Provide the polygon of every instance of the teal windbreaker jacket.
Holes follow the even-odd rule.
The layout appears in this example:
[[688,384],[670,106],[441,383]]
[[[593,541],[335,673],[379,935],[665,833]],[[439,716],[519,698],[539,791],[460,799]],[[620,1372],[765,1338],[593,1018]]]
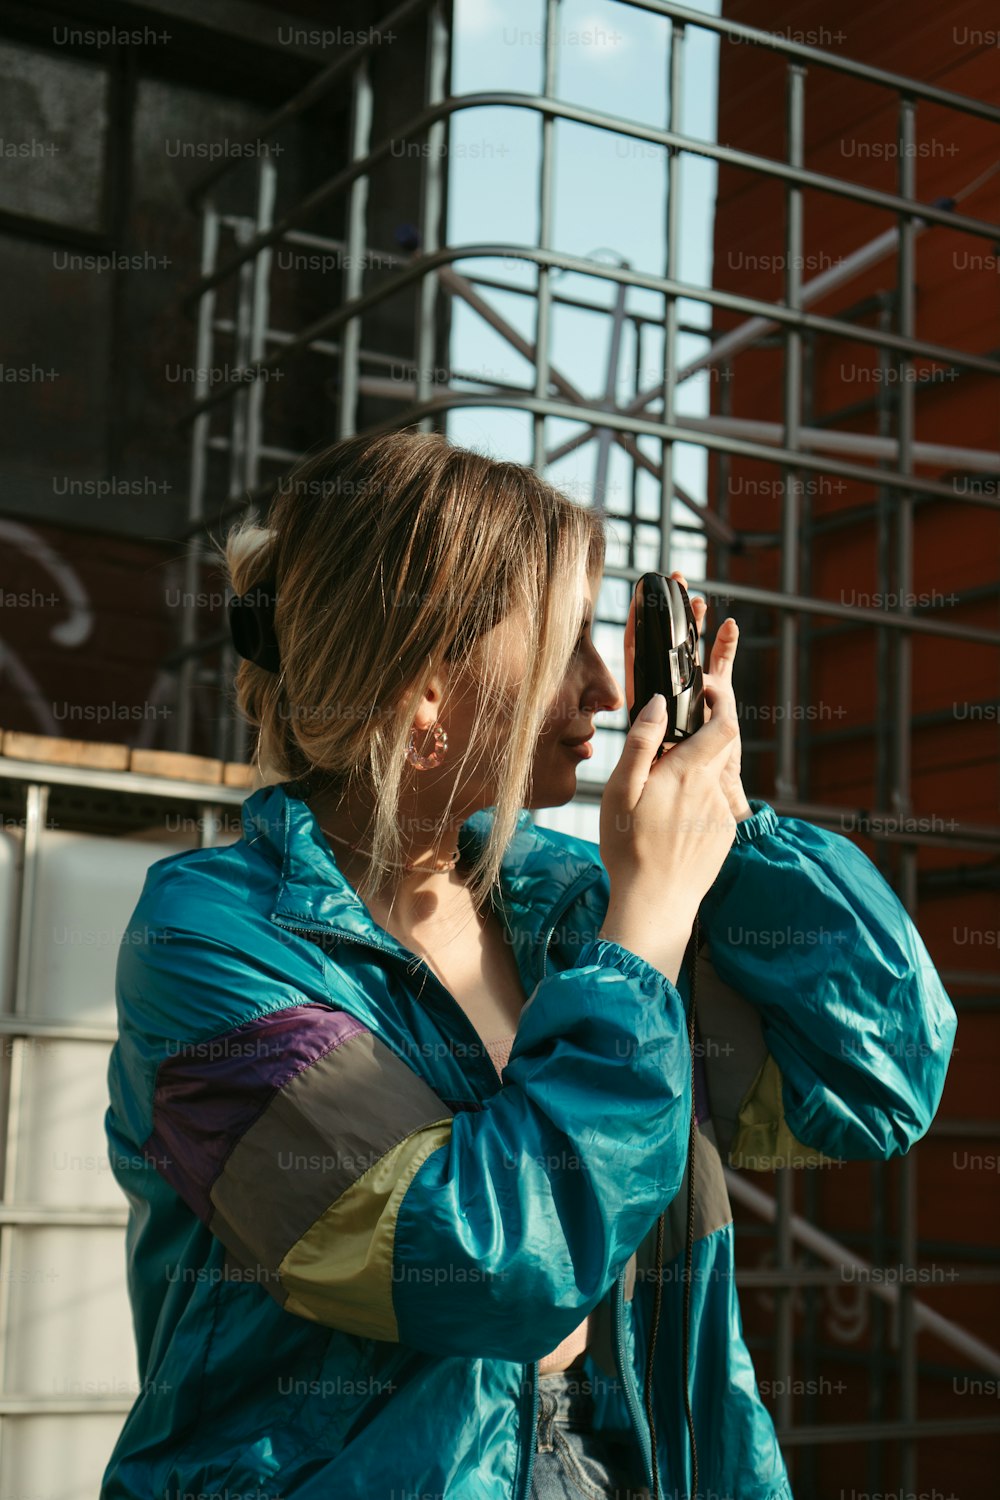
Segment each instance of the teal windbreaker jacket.
[[[141,1386],[104,1473],[100,1500],[407,1500],[528,1500],[533,1472],[538,1362],[592,1312],[584,1374],[595,1400],[595,1426],[629,1433],[666,1498],[687,1496],[691,1477],[681,1360],[692,1062],[687,1026],[688,970],[674,984],[631,950],[597,936],[608,906],[609,882],[595,842],[537,827],[525,809],[507,849],[496,904],[528,995],[502,1079],[461,1007],[423,962],[376,924],[339,869],[298,784],[266,785],[245,800],[239,841],[169,856],[151,866],[120,950],[117,973],[118,1037],[109,1062],[106,1126],[112,1169],[130,1204],[124,1251]],[[701,1493],[738,1500],[792,1500],[786,1469],[743,1336],[734,1278],[733,1225],[722,1162],[756,1168],[892,1158],[925,1134],[940,1101],[958,1020],[913,923],[877,869],[850,840],[754,802],[700,911],[702,945],[697,968],[695,1219],[690,1301],[690,1387]],[[652,1455],[644,1402],[656,1219],[666,1213],[661,1307],[651,1383],[658,1452]],[[459,844],[473,852],[491,825],[487,808],[462,825]]]

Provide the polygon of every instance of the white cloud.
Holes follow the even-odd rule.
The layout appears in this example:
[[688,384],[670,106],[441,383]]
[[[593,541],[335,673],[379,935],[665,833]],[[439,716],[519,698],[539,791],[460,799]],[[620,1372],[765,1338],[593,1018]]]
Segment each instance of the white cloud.
[[629,48],[629,37],[613,23],[609,24],[606,18],[588,17],[571,27],[563,27],[560,34],[563,45],[578,45],[584,56],[602,59],[622,53]]
[[[540,23],[542,11],[533,6],[504,4],[502,0],[456,0],[454,15],[454,31],[463,39],[502,39],[505,44],[541,48],[544,44],[544,32]],[[592,15],[570,21],[560,17],[556,22],[559,50],[571,49],[582,58],[604,60],[624,52],[630,45],[626,32],[605,16]]]
[[468,35],[476,35],[491,31],[503,22],[505,13],[502,4],[497,0],[457,0],[454,15],[455,30]]

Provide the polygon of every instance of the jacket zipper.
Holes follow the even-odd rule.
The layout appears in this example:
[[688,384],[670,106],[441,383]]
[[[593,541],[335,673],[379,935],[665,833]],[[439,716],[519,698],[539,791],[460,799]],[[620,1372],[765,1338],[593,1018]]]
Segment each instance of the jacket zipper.
[[[317,924],[292,923],[285,919],[274,918],[276,923],[286,929],[351,943],[379,951],[392,960],[405,965],[409,973],[413,972],[412,963],[386,945],[373,940]],[[432,983],[452,1004],[467,1035],[471,1039],[470,1056],[477,1057],[482,1051],[482,1041],[463,1010],[454,998],[424,961],[413,955],[417,960],[420,969],[431,979]]]
[[[585,872],[571,885],[550,917],[542,950],[539,972],[535,984],[540,983],[546,974],[548,951],[556,925],[582,890],[600,878],[597,868]],[[518,1500],[529,1500],[535,1457],[535,1438],[540,1401],[539,1382],[539,1360],[523,1367],[531,1370],[531,1420],[526,1432],[527,1459],[524,1482]],[[382,943],[318,924],[294,923],[275,917],[277,924],[289,930],[347,941],[378,950],[393,959],[400,959],[399,955]],[[450,1000],[479,1047],[481,1040],[458,1003],[423,960],[418,960],[420,966],[442,993]],[[625,1385],[634,1424],[639,1433],[632,1389],[626,1378]],[[624,1269],[617,1282],[619,1304],[623,1298],[625,1274]],[[620,1373],[623,1373],[623,1356],[619,1355]]]
[[[399,962],[405,963],[408,971],[412,972],[412,965],[393,949],[375,939],[367,938],[325,925],[293,921],[277,916],[272,919],[285,929],[353,943],[365,947],[374,949]],[[536,985],[545,975],[547,952],[557,923],[582,889],[599,878],[599,871],[595,868],[584,872],[566,891],[558,906],[551,915],[542,952],[540,971],[535,981]],[[417,954],[412,956],[417,959],[419,967],[451,1004],[466,1032],[475,1045],[471,1055],[476,1056],[482,1051],[481,1039],[462,1008],[433,971]]]
[[542,950],[541,963],[536,983],[540,983],[545,976],[548,950],[557,923],[576,899],[582,890],[599,879],[599,871],[595,868],[581,875],[568,889],[558,907],[551,915]]
[[[518,1500],[530,1500],[531,1484],[536,1454],[536,1437],[538,1414],[540,1403],[539,1378],[539,1361],[534,1361],[530,1367],[532,1395],[531,1418],[527,1428],[527,1462],[524,1483]],[[558,907],[551,916],[542,950],[540,971],[536,979],[536,985],[545,978],[548,950],[557,923],[583,889],[599,877],[599,872],[595,870],[587,872],[569,887]]]
[[530,1425],[527,1429],[528,1433],[527,1448],[527,1464],[524,1485],[521,1492],[521,1500],[530,1500],[531,1483],[536,1453],[536,1438],[538,1411],[540,1403],[539,1380],[539,1361],[535,1361],[531,1366],[532,1378],[532,1411]]
[[[635,1389],[633,1373],[627,1364],[624,1337],[624,1292],[627,1267],[622,1270],[615,1284],[613,1306],[618,1374],[623,1386],[632,1423],[645,1459],[647,1481],[652,1491],[651,1445],[648,1432],[641,1424],[637,1393]],[[544,974],[548,948],[556,923],[579,892],[579,887],[592,877],[586,875],[572,887],[560,909],[550,923],[543,951],[541,978]],[[534,1434],[538,1403],[537,1379],[538,1363],[535,1367],[535,1402],[528,1472],[528,1481],[521,1500],[529,1500],[531,1475],[535,1453]]]
[[652,1466],[653,1461],[649,1431],[641,1424],[637,1393],[632,1370],[628,1366],[624,1335],[624,1289],[626,1272],[624,1269],[616,1284],[614,1307],[614,1325],[618,1370],[625,1392],[626,1402],[645,1462],[647,1483],[652,1494],[654,1489]]

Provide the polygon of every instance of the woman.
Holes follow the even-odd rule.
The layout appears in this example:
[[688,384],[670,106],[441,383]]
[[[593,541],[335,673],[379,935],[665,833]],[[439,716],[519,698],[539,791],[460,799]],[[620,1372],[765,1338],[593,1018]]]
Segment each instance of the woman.
[[[666,711],[657,697],[632,727],[602,798],[599,843],[535,827],[527,810],[569,802],[595,716],[624,702],[588,631],[605,558],[602,523],[528,470],[408,432],[342,442],[309,463],[277,495],[266,529],[238,527],[226,546],[241,650],[237,701],[257,727],[263,787],[245,800],[240,841],[160,859],[149,872],[118,962],[119,1038],[110,1061],[107,1129],[113,1168],[131,1203],[126,1253],[142,1387],[106,1469],[102,1500],[248,1495],[296,1500],[548,1500],[555,1496],[687,1495],[694,1436],[700,1493],[791,1500],[786,1471],[742,1335],[722,1160],[754,1167],[889,1158],[923,1135],[939,1103],[957,1020],[912,922],[873,866],[849,841],[745,799],[732,683],[736,622],[719,629],[706,679],[707,724],[657,759]],[[688,1143],[696,1127],[692,1276],[682,1285]],[[699,989],[694,1102],[686,1008],[694,965]],[[684,1290],[689,1294],[690,1358],[682,1367]],[[651,1270],[661,1214],[663,1274]],[[634,623],[630,613],[625,664],[629,691]]]

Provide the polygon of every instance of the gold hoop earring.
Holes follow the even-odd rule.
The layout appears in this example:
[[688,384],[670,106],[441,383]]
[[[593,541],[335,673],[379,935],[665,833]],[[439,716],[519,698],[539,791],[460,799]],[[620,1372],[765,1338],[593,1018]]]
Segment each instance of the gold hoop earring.
[[412,729],[405,754],[408,762],[421,771],[437,767],[443,760],[446,752],[448,739],[447,734],[438,720],[430,728],[434,735],[435,742],[433,751],[427,756],[420,755],[417,750]]

